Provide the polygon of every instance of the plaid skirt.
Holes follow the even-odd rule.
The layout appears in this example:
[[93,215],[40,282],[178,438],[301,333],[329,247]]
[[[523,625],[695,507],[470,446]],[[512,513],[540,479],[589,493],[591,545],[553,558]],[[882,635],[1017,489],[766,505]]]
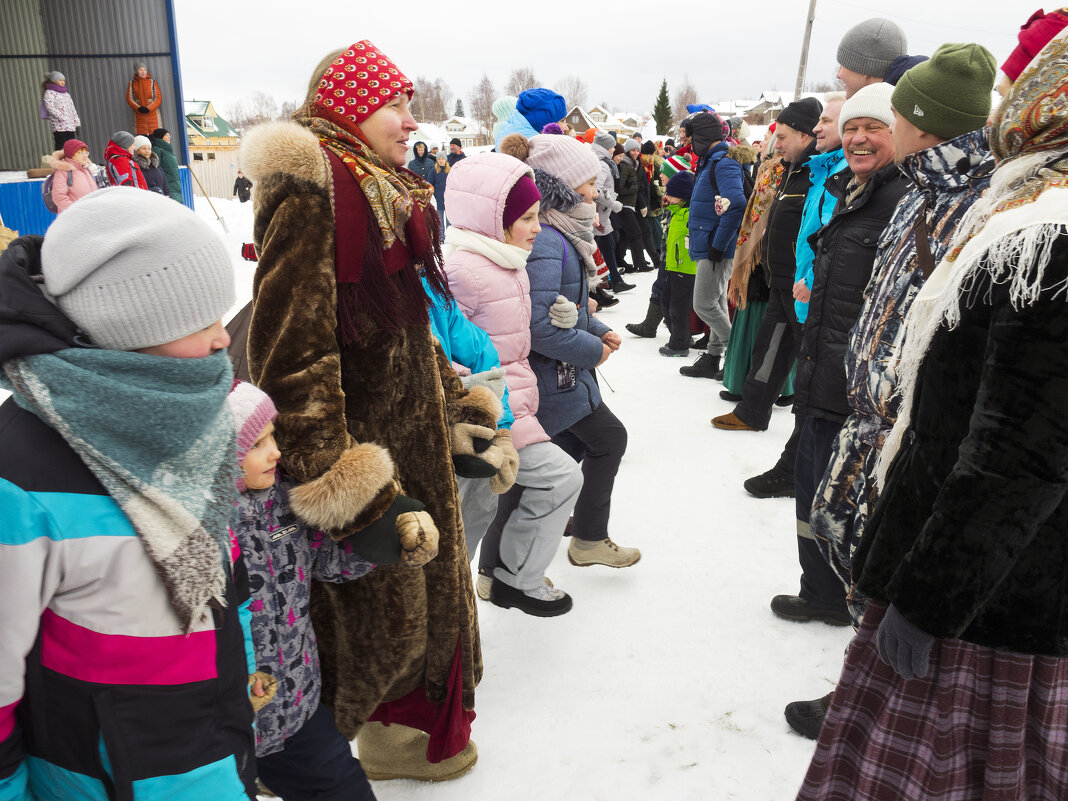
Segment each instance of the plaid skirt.
[[878,657],[875,635],[886,606],[871,602],[850,650],[797,801],[1062,801],[1068,798],[1068,659],[1020,654],[954,640],[935,640],[927,678],[905,681]]

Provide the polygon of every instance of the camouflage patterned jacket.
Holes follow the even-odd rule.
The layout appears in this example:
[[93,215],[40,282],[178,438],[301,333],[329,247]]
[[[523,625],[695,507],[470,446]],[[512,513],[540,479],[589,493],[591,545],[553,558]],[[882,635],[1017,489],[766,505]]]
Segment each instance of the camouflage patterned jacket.
[[897,362],[905,332],[904,319],[925,278],[917,260],[915,225],[925,208],[929,242],[935,264],[945,255],[952,235],[964,214],[988,186],[994,166],[985,131],[977,129],[907,157],[900,169],[914,185],[899,203],[878,244],[874,271],[865,292],[865,302],[851,336],[847,360],[847,389],[850,405],[860,416],[859,437],[877,448],[898,415]]
[[375,566],[359,557],[346,542],[335,542],[321,532],[312,530],[296,518],[289,506],[288,492],[293,483],[283,478],[267,490],[241,492],[239,496],[235,531],[248,572],[251,595],[252,635],[257,671],[272,675],[278,682],[276,694],[256,715],[256,753],[261,757],[282,750],[286,739],[297,732],[318,707],[321,687],[320,668],[316,639],[309,613],[311,579],[339,583],[357,579],[369,573]]

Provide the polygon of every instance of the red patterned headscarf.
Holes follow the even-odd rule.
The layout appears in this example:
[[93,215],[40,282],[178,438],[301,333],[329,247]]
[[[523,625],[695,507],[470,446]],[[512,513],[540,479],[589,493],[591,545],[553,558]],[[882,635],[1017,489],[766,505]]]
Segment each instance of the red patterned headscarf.
[[312,105],[318,113],[351,132],[379,108],[403,93],[411,99],[414,92],[413,84],[396,66],[392,61],[368,40],[362,40],[349,47],[328,67],[321,79]]

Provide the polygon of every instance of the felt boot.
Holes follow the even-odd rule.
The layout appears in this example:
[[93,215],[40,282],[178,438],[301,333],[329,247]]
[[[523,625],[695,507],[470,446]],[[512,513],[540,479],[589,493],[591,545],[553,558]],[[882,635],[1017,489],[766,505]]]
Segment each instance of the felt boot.
[[645,319],[640,323],[632,323],[625,326],[628,331],[640,337],[651,338],[655,337],[657,329],[663,317],[662,310],[660,304],[650,300]]
[[427,760],[427,747],[430,736],[419,730],[397,724],[387,725],[374,721],[368,721],[357,734],[358,757],[368,778],[374,780],[409,779],[434,782],[450,780],[462,776],[474,766],[477,760],[477,746],[470,740],[461,752],[439,763],[432,763]]

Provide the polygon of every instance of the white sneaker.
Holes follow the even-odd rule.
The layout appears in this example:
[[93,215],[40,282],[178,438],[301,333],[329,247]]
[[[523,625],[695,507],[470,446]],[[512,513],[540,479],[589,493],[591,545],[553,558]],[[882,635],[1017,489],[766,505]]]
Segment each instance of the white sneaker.
[[609,538],[599,541],[593,548],[581,549],[575,546],[576,539],[573,537],[568,549],[568,558],[572,565],[580,566],[602,565],[617,568],[622,568],[631,566],[640,560],[641,554],[639,549],[631,547],[623,547],[616,544]]
[[522,592],[527,596],[542,601],[555,601],[563,598],[566,594],[565,592],[549,585],[545,583],[543,583],[533,589]]
[[491,587],[493,582],[493,578],[487,575],[479,574],[476,581],[476,593],[479,598],[483,600],[489,600]]

